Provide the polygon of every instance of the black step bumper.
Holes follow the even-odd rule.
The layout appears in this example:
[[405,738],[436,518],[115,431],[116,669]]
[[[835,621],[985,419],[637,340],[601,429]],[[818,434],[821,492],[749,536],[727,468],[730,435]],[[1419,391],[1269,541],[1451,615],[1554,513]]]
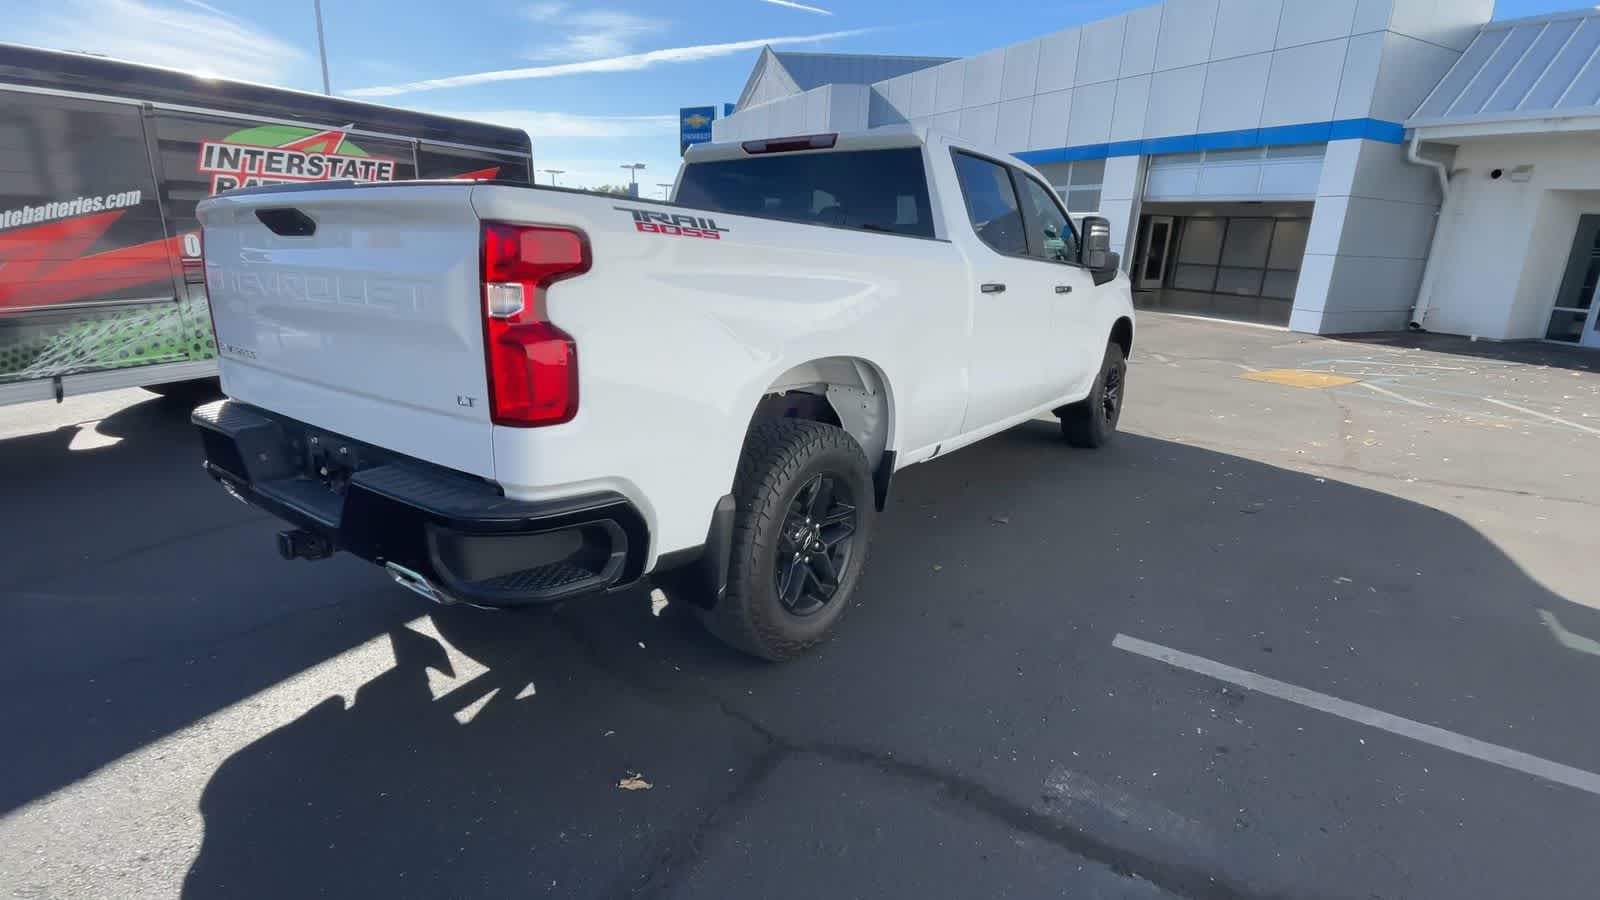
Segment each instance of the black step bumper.
[[237,497],[274,515],[331,546],[385,567],[397,581],[436,600],[494,607],[546,604],[625,586],[641,577],[648,550],[649,532],[641,512],[619,493],[603,492],[557,500],[530,502],[505,498],[493,483],[374,447],[230,399],[198,407],[191,416],[205,444],[205,469]]

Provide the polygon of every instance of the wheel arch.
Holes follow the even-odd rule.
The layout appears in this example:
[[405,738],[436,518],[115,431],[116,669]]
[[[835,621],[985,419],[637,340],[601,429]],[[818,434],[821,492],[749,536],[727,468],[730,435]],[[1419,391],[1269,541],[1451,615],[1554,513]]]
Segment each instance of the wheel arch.
[[751,423],[766,417],[809,419],[835,425],[848,433],[862,447],[873,475],[880,509],[885,499],[894,465],[895,407],[892,385],[882,367],[867,359],[853,356],[831,356],[806,361],[790,367],[774,377],[758,398],[751,416]]
[[1131,318],[1127,316],[1121,316],[1113,324],[1110,335],[1110,341],[1118,344],[1122,350],[1125,359],[1130,358],[1133,339],[1133,323]]
[[[842,428],[862,446],[870,465],[877,466],[884,453],[893,449],[894,406],[890,383],[882,368],[867,359],[849,356],[834,356],[811,360],[792,366],[775,377],[763,391],[751,420],[765,416],[809,419],[828,422]],[[807,397],[822,400],[821,404],[808,401]]]

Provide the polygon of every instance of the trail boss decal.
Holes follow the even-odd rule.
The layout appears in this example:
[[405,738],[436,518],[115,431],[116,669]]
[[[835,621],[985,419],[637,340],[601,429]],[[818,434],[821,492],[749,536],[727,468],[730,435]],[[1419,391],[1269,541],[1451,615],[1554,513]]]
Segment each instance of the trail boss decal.
[[198,173],[211,176],[211,194],[242,187],[348,179],[361,182],[392,181],[395,177],[396,160],[370,156],[351,142],[343,131],[327,131],[281,126],[267,126],[234,133],[220,141],[206,141],[201,144],[197,167]]
[[731,230],[716,225],[713,219],[682,214],[671,214],[624,207],[612,207],[632,216],[637,232],[646,233],[720,240],[720,234]]

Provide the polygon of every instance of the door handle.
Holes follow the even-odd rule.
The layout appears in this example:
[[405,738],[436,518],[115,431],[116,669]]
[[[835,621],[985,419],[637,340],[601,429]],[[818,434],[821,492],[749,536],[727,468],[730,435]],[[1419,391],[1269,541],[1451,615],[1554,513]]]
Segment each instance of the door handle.
[[1006,289],[1005,283],[984,283],[979,286],[982,293],[989,294],[1003,293]]
[[1067,294],[1073,292],[1073,286],[1068,284],[1057,284],[1054,291],[1058,294]]

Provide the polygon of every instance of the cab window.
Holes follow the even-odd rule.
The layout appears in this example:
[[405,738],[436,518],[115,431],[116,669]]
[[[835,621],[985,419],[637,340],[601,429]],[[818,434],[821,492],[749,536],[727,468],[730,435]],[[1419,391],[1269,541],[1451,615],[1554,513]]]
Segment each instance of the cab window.
[[969,218],[979,238],[1001,254],[1027,255],[1027,243],[1020,207],[1007,167],[986,159],[955,151],[953,158]]
[[1016,180],[1022,193],[1022,203],[1028,234],[1028,254],[1049,261],[1075,264],[1079,260],[1077,239],[1070,221],[1056,201],[1054,192],[1029,176],[1016,171]]

